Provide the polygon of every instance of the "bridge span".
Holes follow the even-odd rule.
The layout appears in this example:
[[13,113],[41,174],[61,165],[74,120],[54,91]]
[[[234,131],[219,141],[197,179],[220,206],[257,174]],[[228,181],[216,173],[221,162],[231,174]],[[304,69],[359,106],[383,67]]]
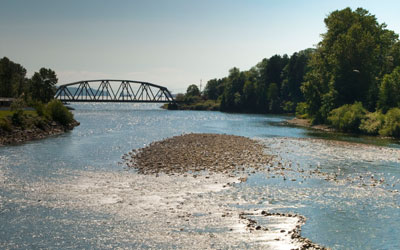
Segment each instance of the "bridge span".
[[170,91],[165,87],[151,83],[138,81],[126,80],[118,80],[104,79],[102,80],[86,80],[62,85],[58,87],[55,95],[55,99],[59,99],[63,102],[129,102],[152,103],[176,103]]

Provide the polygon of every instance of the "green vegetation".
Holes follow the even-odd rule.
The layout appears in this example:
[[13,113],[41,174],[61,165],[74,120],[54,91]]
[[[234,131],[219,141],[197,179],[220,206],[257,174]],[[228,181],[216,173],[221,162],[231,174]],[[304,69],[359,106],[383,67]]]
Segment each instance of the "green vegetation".
[[363,133],[373,135],[378,135],[384,124],[385,115],[378,111],[378,112],[369,113],[365,115],[365,117],[361,122],[359,128]]
[[296,117],[310,119],[313,124],[328,124],[342,131],[363,133],[399,137],[400,120],[398,116],[400,105],[400,44],[398,34],[386,28],[386,24],[378,23],[376,17],[361,7],[353,11],[350,7],[345,9],[333,11],[324,21],[328,31],[322,35],[322,41],[313,49],[307,49],[288,56],[275,55],[268,59],[264,59],[248,71],[241,71],[237,68],[232,68],[227,77],[209,80],[204,91],[195,97],[183,95],[183,100],[191,105],[208,100],[213,100],[220,103],[220,110],[230,112],[275,113],[296,113]]
[[0,135],[3,132],[10,132],[16,129],[30,129],[36,127],[45,130],[54,122],[66,127],[74,122],[73,115],[59,100],[52,100],[46,105],[41,103],[37,103],[35,110],[24,110],[20,108],[8,110],[0,110]]
[[314,49],[308,49],[294,54],[291,57],[275,55],[268,59],[264,59],[254,67],[247,71],[241,71],[237,68],[233,68],[229,71],[229,75],[221,79],[215,79],[209,80],[203,92],[200,92],[196,85],[189,86],[185,95],[179,93],[176,97],[176,101],[181,102],[180,108],[185,109],[194,109],[204,107],[208,110],[214,110],[218,109],[222,111],[231,112],[268,113],[295,113],[297,103],[304,101],[303,95],[300,89],[305,73],[309,70],[307,64]]
[[363,107],[361,102],[357,102],[351,105],[347,104],[335,109],[331,111],[328,117],[328,121],[336,128],[342,131],[347,132],[358,132],[360,125],[362,121],[365,117],[367,111]]
[[382,135],[386,136],[390,136],[398,138],[400,138],[400,109],[398,108],[391,108],[386,114],[384,120],[384,124],[382,128],[379,132]]
[[65,126],[73,122],[73,114],[58,100],[51,100],[47,105],[44,114],[52,120],[58,122],[63,125]]
[[19,64],[13,62],[6,57],[5,57],[0,60],[0,97],[4,97],[15,98],[22,97],[27,103],[31,103],[33,101],[39,101],[46,103],[54,98],[56,88],[55,86],[58,80],[54,71],[50,69],[42,68],[29,79],[25,77],[27,72],[25,68]]
[[[73,115],[59,100],[54,100],[53,98],[56,90],[55,85],[58,81],[55,72],[50,69],[41,68],[38,73],[36,71],[30,79],[26,78],[26,70],[20,64],[14,63],[5,57],[0,60],[0,97],[15,98],[9,110],[0,110],[0,134],[11,132],[16,129],[22,130],[35,128],[39,128],[45,130],[51,127],[55,122],[62,126],[67,127],[74,122]],[[27,110],[28,107],[32,107],[36,110]]]

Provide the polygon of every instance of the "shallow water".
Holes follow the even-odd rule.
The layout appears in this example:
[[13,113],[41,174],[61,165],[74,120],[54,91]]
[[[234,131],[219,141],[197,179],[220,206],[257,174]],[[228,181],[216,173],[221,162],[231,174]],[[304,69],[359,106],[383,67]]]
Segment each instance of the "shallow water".
[[[307,219],[301,234],[317,243],[335,249],[400,249],[400,195],[400,145],[395,141],[364,137],[346,137],[340,134],[328,134],[295,127],[281,126],[282,122],[290,117],[194,111],[168,111],[159,109],[156,105],[96,104],[76,104],[74,114],[81,125],[70,132],[63,135],[19,145],[0,148],[0,248],[108,248],[112,247],[133,248],[192,248],[196,242],[198,248],[275,248],[289,249],[294,246],[279,230],[293,226],[293,221],[280,221],[274,229],[267,233],[246,231],[245,222],[239,220],[238,213],[245,211],[258,213],[262,210],[303,214]],[[258,139],[267,146],[267,152],[277,155],[276,166],[262,172],[243,174],[249,175],[248,182],[225,185],[233,182],[232,178],[215,175],[198,176],[198,178],[178,176],[141,176],[130,170],[126,170],[121,162],[121,156],[135,148],[140,148],[154,141],[173,136],[191,132],[198,133],[222,133],[240,135]],[[257,223],[272,228],[273,222],[258,216]],[[198,183],[201,176],[203,185],[199,188]],[[364,144],[346,143],[345,140]]]

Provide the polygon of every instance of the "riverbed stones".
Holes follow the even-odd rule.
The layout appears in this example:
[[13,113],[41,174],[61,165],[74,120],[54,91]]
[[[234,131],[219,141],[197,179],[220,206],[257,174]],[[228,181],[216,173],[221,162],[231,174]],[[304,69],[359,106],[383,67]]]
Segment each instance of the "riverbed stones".
[[256,141],[245,137],[232,135],[218,134],[195,134],[191,133],[173,137],[160,141],[154,142],[147,146],[138,150],[134,150],[123,157],[127,166],[138,169],[138,172],[144,174],[153,174],[161,172],[168,173],[179,173],[204,171],[213,172],[222,172],[229,173],[237,170],[250,168],[255,169],[266,166],[272,161],[272,156],[268,155],[264,152],[265,147]]

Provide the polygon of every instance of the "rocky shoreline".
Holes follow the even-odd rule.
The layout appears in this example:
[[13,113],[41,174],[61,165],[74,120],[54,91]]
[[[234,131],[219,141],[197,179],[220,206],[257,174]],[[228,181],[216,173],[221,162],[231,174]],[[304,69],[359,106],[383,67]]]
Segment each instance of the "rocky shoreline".
[[75,120],[66,126],[60,124],[55,122],[51,122],[47,124],[41,128],[34,126],[28,129],[15,128],[11,131],[6,131],[0,130],[0,146],[2,146],[22,143],[34,140],[42,139],[51,136],[62,134],[71,130],[81,124]]

